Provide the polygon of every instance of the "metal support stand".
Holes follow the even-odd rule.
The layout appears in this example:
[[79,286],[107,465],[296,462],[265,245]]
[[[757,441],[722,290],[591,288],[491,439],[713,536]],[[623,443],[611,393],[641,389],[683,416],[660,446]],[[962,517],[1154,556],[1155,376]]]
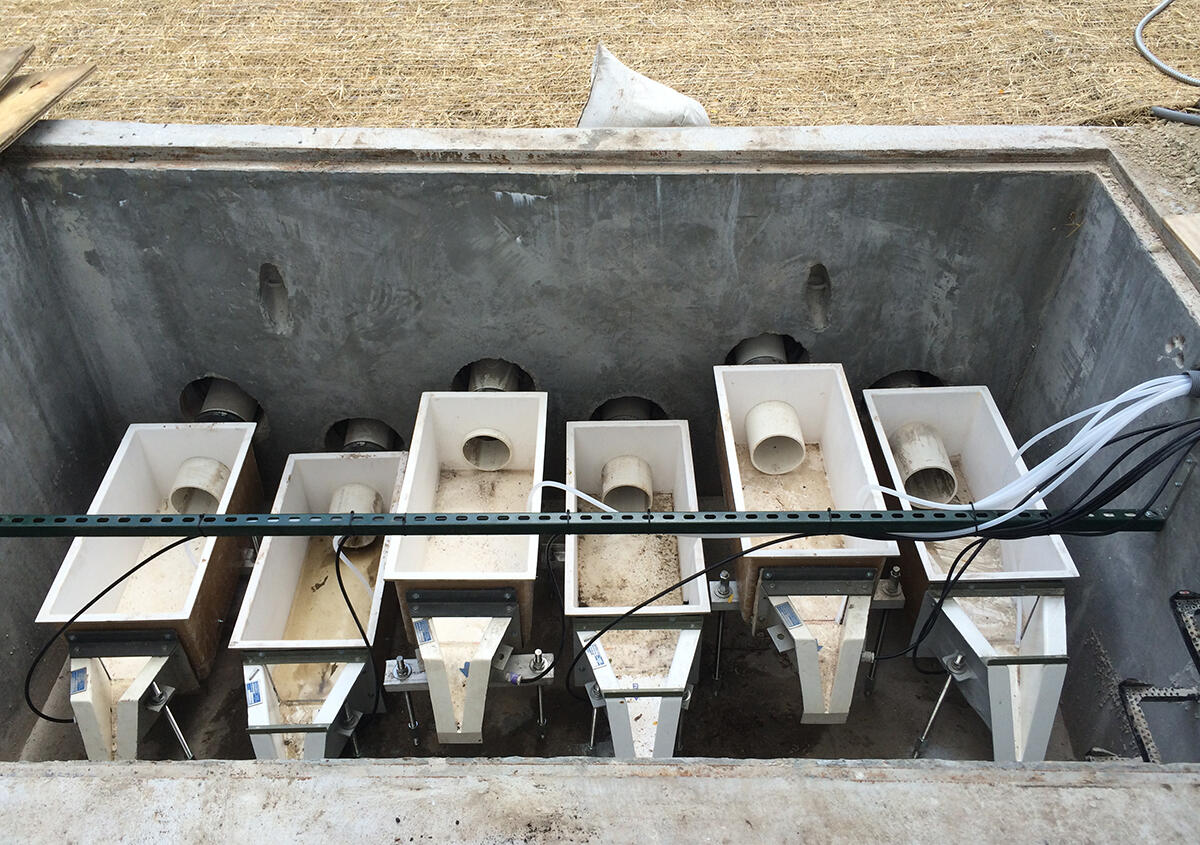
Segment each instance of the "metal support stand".
[[961,654],[956,654],[948,662],[947,667],[948,671],[947,676],[924,730],[915,743],[912,755],[913,759],[920,758],[937,715],[944,702],[950,687],[955,678],[954,673],[963,669],[965,665],[965,660]]
[[151,682],[152,697],[148,703],[151,709],[160,706],[187,760],[195,760],[194,755],[182,732],[180,727],[168,704],[169,692],[164,692],[156,682]]
[[740,599],[738,586],[736,582],[731,581],[731,573],[727,570],[720,570],[717,580],[709,582],[710,605],[713,612],[717,613],[717,629],[713,676],[714,681],[720,680],[720,674],[723,644],[724,622],[726,613],[740,610]]
[[419,746],[420,742],[419,724],[414,715],[413,707],[410,693],[405,690],[404,694],[408,715],[408,722],[407,726],[412,736],[413,746]]
[[872,610],[879,610],[879,622],[873,651],[864,654],[864,661],[870,664],[864,684],[864,695],[869,696],[873,694],[878,666],[876,658],[883,646],[888,617],[891,610],[904,608],[905,598],[900,582],[901,569],[899,565],[892,565],[886,577],[879,578],[872,601]]
[[870,697],[873,693],[878,665],[878,661],[874,658],[882,649],[889,611],[885,609],[880,612],[878,628],[867,676],[864,682],[864,695]]
[[[1141,705],[1145,702],[1187,703],[1194,702],[1200,707],[1200,687],[1159,687],[1133,679],[1128,679],[1121,682],[1118,687],[1125,712],[1143,760],[1147,762],[1162,763],[1162,758]],[[1186,589],[1172,595],[1169,605],[1194,665],[1200,671],[1200,594]]]

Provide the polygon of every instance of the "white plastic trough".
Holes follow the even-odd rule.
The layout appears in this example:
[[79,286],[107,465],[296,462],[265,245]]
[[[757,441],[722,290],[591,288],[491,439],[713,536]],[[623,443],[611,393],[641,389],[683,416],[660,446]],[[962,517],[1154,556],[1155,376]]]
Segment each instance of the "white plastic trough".
[[[184,690],[209,674],[218,645],[221,621],[231,599],[241,561],[240,539],[207,537],[191,541],[155,559],[110,592],[74,623],[71,630],[112,631],[174,630],[183,653],[176,658],[142,656],[72,658],[71,702],[90,760],[135,758],[138,740],[148,726],[141,699],[157,677]],[[87,513],[178,513],[170,499],[180,477],[203,486],[189,501],[186,489],[174,498],[187,512],[230,513],[258,510],[262,490],[251,447],[254,424],[136,424],[128,428]],[[118,576],[177,538],[83,538],[74,539],[36,619],[40,623],[61,625]],[[225,470],[206,478],[182,467],[198,458],[211,469],[216,461]]]
[[[258,759],[298,758],[318,759],[339,754],[350,731],[345,726],[362,712],[375,709],[371,671],[364,671],[365,657],[347,657],[341,654],[321,663],[321,652],[361,652],[364,644],[337,584],[333,540],[328,537],[274,537],[264,538],[230,640],[230,649],[311,655],[312,662],[248,660],[243,668],[249,726],[335,724],[328,732],[251,734]],[[338,490],[351,483],[372,489],[386,512],[397,504],[407,452],[354,452],[290,455],[271,513],[327,512]],[[369,640],[374,643],[385,585],[381,569],[383,537],[364,546],[342,550],[353,567],[342,564],[342,579]]]
[[[636,612],[627,629],[609,632],[591,648],[587,663],[604,696],[617,757],[673,757],[682,700],[680,692],[687,684],[696,662],[702,618],[710,609],[706,578],[697,576],[677,593]],[[566,540],[565,614],[572,619],[581,646],[607,621],[683,578],[704,569],[703,547],[699,538],[641,535],[569,535]],[[653,421],[571,422],[567,424],[566,484],[601,500],[606,480],[632,457],[648,472],[651,497],[649,508],[656,511],[698,511],[688,423],[684,421]],[[569,491],[566,500],[567,510],[590,509]],[[680,626],[679,617],[694,617],[693,626]],[[624,693],[634,688],[649,695],[628,696]],[[667,616],[674,620],[670,626],[662,623]],[[656,690],[674,694],[654,696]]]
[[[865,402],[894,488],[899,489],[900,472],[889,439],[899,429],[913,422],[926,423],[940,434],[959,484],[953,503],[965,504],[994,492],[1028,471],[987,387],[981,385],[932,388],[908,388],[864,391]],[[1078,572],[1060,537],[1054,535],[990,544],[961,578],[965,581],[1059,580],[1078,577]],[[966,540],[915,544],[926,579],[933,584],[945,582],[947,570]],[[1042,501],[1038,500],[1026,506],[1030,509],[1045,509]],[[900,499],[900,508],[913,510],[908,502]]]
[[[715,366],[720,425],[719,455],[727,504],[732,510],[756,511],[884,509],[883,497],[872,489],[876,476],[844,373],[840,364]],[[799,674],[804,705],[803,722],[830,723],[846,721],[859,666],[870,603],[869,599],[836,595],[765,596],[760,589],[760,570],[764,567],[856,566],[879,570],[885,559],[899,554],[895,543],[841,536],[804,538],[746,554],[735,563],[743,616],[754,628],[776,616]],[[738,541],[743,551],[766,541],[767,537],[743,537]],[[761,443],[765,451],[752,460],[751,447]],[[780,446],[768,450],[774,430]],[[756,462],[774,472],[761,472]]]
[[[384,550],[384,578],[396,582],[406,627],[417,648],[427,674],[439,740],[446,743],[474,743],[482,740],[482,719],[491,661],[503,639],[524,643],[530,636],[539,544],[538,536],[473,536],[389,537]],[[545,392],[426,392],[421,399],[407,467],[397,506],[397,512],[520,512],[540,510],[547,407]],[[519,626],[508,617],[464,616],[412,617],[405,592],[417,588],[444,590],[513,587],[519,611]]]
[[[989,543],[962,576],[960,584],[994,588],[985,596],[956,595],[944,604],[943,615],[953,631],[938,625],[921,651],[944,659],[960,653],[968,659],[968,669],[956,676],[962,692],[992,729],[995,760],[1041,761],[1044,757],[1066,670],[1066,604],[1061,594],[1038,594],[1038,586],[1078,577],[1078,571],[1059,536]],[[865,402],[894,488],[907,492],[890,439],[907,424],[924,423],[937,432],[948,456],[958,489],[952,503],[967,503],[997,490],[1026,472],[1026,467],[987,387],[981,386],[864,390]],[[917,587],[915,595],[945,581],[948,568],[969,539],[912,544],[924,578],[906,578]],[[920,629],[932,607],[932,598],[925,596],[916,630]],[[1040,499],[1027,505],[1032,509],[1045,508]],[[912,510],[910,503],[900,499],[900,508]]]

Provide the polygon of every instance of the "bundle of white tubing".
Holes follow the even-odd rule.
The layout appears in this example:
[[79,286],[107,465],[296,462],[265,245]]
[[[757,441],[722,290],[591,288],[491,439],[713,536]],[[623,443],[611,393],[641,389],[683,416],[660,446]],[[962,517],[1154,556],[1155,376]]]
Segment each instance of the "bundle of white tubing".
[[1080,412],[1045,429],[1026,442],[1019,451],[1018,455],[1057,430],[1083,419],[1089,418],[1071,440],[1035,467],[1000,489],[978,499],[972,504],[948,504],[915,497],[901,491],[879,486],[872,487],[922,508],[960,511],[1009,509],[1000,516],[968,530],[921,536],[924,540],[965,536],[1002,524],[1023,510],[1026,502],[1043,497],[1061,485],[1102,448],[1134,421],[1159,405],[1190,394],[1194,382],[1189,374],[1179,374],[1150,380],[1127,390],[1113,399]]

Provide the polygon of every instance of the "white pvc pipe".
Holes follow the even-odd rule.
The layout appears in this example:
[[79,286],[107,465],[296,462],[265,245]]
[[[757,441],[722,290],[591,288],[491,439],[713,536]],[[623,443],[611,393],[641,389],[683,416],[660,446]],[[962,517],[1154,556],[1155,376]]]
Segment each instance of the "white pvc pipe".
[[604,464],[601,473],[601,500],[620,511],[634,512],[649,510],[653,500],[653,483],[650,465],[643,459],[634,455],[623,455],[612,458]]
[[180,514],[195,513],[215,513],[218,509],[220,500],[230,476],[229,467],[217,460],[209,457],[198,456],[188,458],[181,463],[170,492],[169,501],[172,508]]
[[[362,483],[350,482],[337,488],[332,495],[329,507],[329,513],[375,514],[383,512],[383,498],[374,488]],[[346,538],[344,548],[364,548],[372,544],[377,538],[373,535],[353,535]]]
[[[1161,404],[1188,395],[1191,388],[1191,377],[1180,375],[1151,381],[1127,391],[1115,399],[1096,407],[1101,411],[1089,423],[1090,429],[1081,437],[1079,433],[1067,444],[1029,472],[997,491],[976,501],[973,508],[991,509],[1025,501],[1036,493],[1038,498],[1044,497],[1062,484],[1134,420]],[[979,526],[961,531],[919,535],[901,535],[915,539],[947,539],[972,535],[1004,523],[1025,509],[1018,504],[1003,514]],[[919,506],[958,510],[972,509],[972,505],[949,505],[932,502],[884,488],[875,487]],[[1115,406],[1127,401],[1132,403],[1102,420]],[[1061,471],[1059,476],[1044,488],[1039,490],[1040,485]]]
[[957,479],[939,432],[931,425],[920,422],[913,422],[898,428],[888,440],[894,456],[900,476],[897,480],[902,488],[914,495],[945,503],[953,499],[957,491]]
[[804,462],[806,451],[798,415],[794,407],[785,401],[769,400],[753,406],[745,416],[746,440],[752,465],[760,472],[771,475],[781,475],[795,470]]
[[463,456],[473,466],[482,471],[498,471],[507,465],[511,459],[512,450],[511,443],[505,434],[497,430],[489,428],[481,428],[468,433],[463,442],[462,449]]

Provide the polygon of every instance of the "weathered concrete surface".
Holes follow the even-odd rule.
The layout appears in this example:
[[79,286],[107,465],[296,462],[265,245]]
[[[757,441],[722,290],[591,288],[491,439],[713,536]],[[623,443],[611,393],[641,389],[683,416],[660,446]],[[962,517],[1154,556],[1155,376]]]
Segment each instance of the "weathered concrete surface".
[[[1103,183],[1096,182],[1083,209],[1070,263],[1041,317],[1042,328],[1035,353],[1010,406],[1009,421],[1017,431],[1034,432],[1077,410],[1100,402],[1141,381],[1200,364],[1200,293],[1165,253],[1145,225],[1114,204]],[[1190,686],[1200,682],[1166,602],[1179,589],[1200,589],[1200,533],[1198,479],[1192,476],[1171,509],[1165,532],[1147,535],[1118,535],[1102,539],[1065,537],[1082,576],[1068,587],[1068,620],[1072,660],[1061,699],[1077,754],[1096,744],[1122,753],[1135,753],[1114,685],[1132,676],[1155,684]],[[1200,724],[1193,705],[1147,707],[1147,712],[1165,760],[1196,760],[1200,754]],[[1165,422],[1200,415],[1200,402],[1175,401],[1143,423]],[[1097,473],[1092,470],[1051,498],[1051,505],[1069,503]],[[1142,505],[1155,487],[1143,485],[1123,497],[1129,505]]]
[[357,159],[395,164],[416,162],[498,167],[569,163],[587,166],[611,164],[622,167],[643,163],[726,164],[832,163],[836,165],[908,161],[989,163],[1108,160],[1111,147],[1102,131],[1084,127],[1013,126],[880,126],[726,127],[608,129],[409,129],[206,125],[165,125],[124,122],[65,120],[40,122],[13,145],[9,154],[33,158],[58,157],[80,161],[91,159],[187,160],[200,166],[210,162],[317,161],[326,166]]
[[[104,451],[116,448],[110,437],[114,421],[107,417],[83,357],[82,347],[67,316],[73,306],[63,300],[44,234],[31,207],[14,187],[10,172],[0,165],[0,468],[0,512],[85,510],[103,466]],[[33,620],[68,544],[62,540],[4,540],[0,548],[0,676],[6,679],[0,685],[0,759],[14,759],[34,719],[22,702],[22,682],[33,654],[49,633],[35,629]],[[36,695],[44,696],[55,674],[51,667],[36,682]]]
[[[841,361],[857,389],[896,369],[922,369],[955,383],[987,383],[1020,437],[1149,376],[1178,371],[1171,340],[1182,336],[1188,365],[1200,326],[1195,290],[1106,168],[1113,165],[1104,136],[1089,130],[975,127],[458,132],[258,127],[164,127],[66,122],[43,124],[6,155],[0,189],[0,285],[10,359],[0,369],[6,423],[33,485],[0,491],[0,505],[17,510],[82,508],[126,422],[176,419],[178,391],[193,377],[214,373],[234,378],[264,402],[272,423],[262,449],[269,484],[287,452],[320,448],[325,427],[344,416],[380,416],[408,436],[420,391],[445,388],[462,363],[499,354],[524,365],[551,396],[548,474],[562,468],[561,427],[615,394],[643,393],[691,422],[701,491],[714,493],[712,366],[742,337],[769,329],[793,334],[817,361]],[[1196,586],[1200,504],[1192,481],[1163,536],[1077,540],[1071,544],[1084,578],[1071,596],[1072,651],[1065,712],[1078,750],[1121,740],[1112,683],[1128,674],[1162,682],[1192,679],[1177,634],[1160,607],[1174,589]],[[26,631],[63,545],[43,542],[37,572],[16,575],[9,632]],[[269,319],[259,298],[258,272],[264,261],[277,265],[288,288],[289,330]],[[819,321],[802,294],[808,270],[819,261],[830,271],[833,300]],[[1198,723],[1177,707],[1159,744],[1194,755]],[[19,678],[34,644],[26,638],[0,657],[6,677]],[[21,570],[10,549],[34,548],[4,541],[4,572]],[[20,699],[13,683],[0,694],[7,705]]]
[[6,764],[0,767],[0,824],[28,840],[159,842],[299,841],[494,842],[868,842],[901,840],[915,842],[1136,841],[1193,842],[1200,819],[1200,768],[1185,766],[1043,764],[1025,768],[945,763],[680,760],[669,762],[616,763],[569,759],[532,763],[515,760],[343,761],[304,764],[266,763]]
[[[550,395],[547,475],[562,475],[564,421],[587,418],[604,399],[632,393],[647,396],[691,424],[701,491],[719,491],[713,450],[716,411],[710,371],[740,339],[768,330],[792,333],[818,361],[842,361],[852,385],[866,386],[895,369],[926,369],[953,383],[987,383],[1005,403],[1037,338],[1036,314],[1056,284],[1072,244],[1070,224],[1095,174],[1084,168],[1003,171],[889,170],[837,173],[485,173],[396,169],[325,172],[319,168],[193,169],[186,164],[77,166],[58,161],[17,170],[15,186],[46,233],[72,319],[98,339],[84,351],[116,418],[132,420],[173,419],[183,385],[202,375],[217,374],[236,380],[266,407],[272,430],[259,455],[270,484],[288,452],[320,448],[328,425],[350,416],[378,417],[409,438],[421,391],[447,388],[459,367],[483,357],[503,357],[522,365]],[[259,300],[259,268],[265,261],[277,266],[288,289],[291,330],[278,333]],[[819,262],[830,273],[831,303],[819,319],[804,294],[811,267]]]

